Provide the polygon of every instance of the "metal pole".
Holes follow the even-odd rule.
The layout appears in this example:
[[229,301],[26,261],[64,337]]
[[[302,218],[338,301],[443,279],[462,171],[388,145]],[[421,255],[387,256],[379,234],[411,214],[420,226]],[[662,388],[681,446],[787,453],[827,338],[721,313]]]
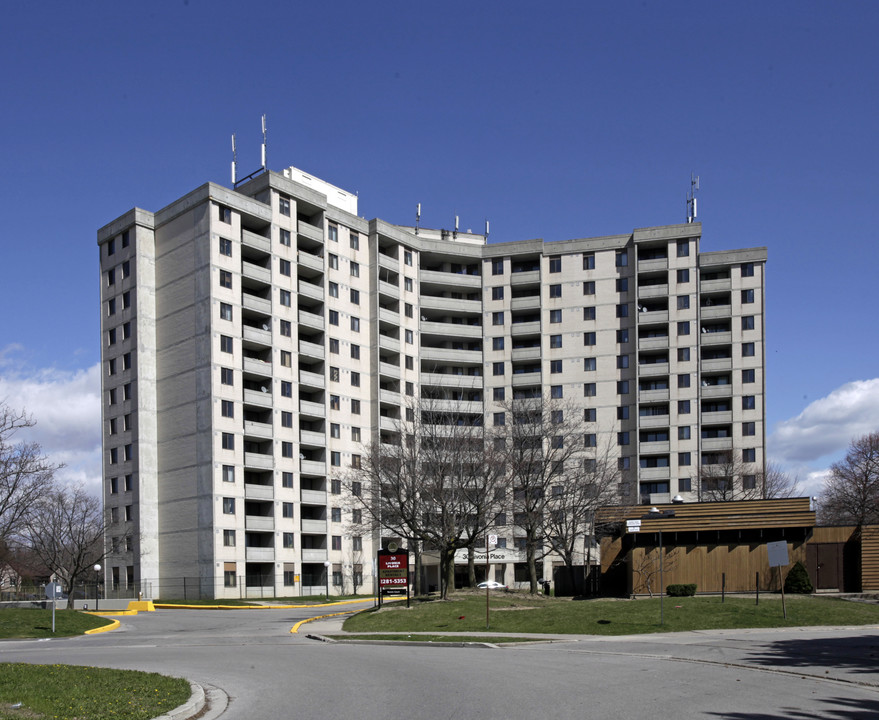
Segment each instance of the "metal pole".
[[722,603],[726,602],[725,601],[725,573],[722,573]]
[[663,592],[664,588],[663,571],[663,556],[662,533],[661,529],[659,529],[659,543],[660,565],[660,586],[659,590],[660,594],[660,607],[661,627],[664,623],[664,619]]
[[756,600],[755,604],[759,606],[759,586],[760,582],[759,579],[760,575],[759,572],[756,572]]
[[485,543],[486,549],[485,570],[486,592],[486,630],[490,629],[490,600],[489,577],[489,540],[487,532],[486,534]]

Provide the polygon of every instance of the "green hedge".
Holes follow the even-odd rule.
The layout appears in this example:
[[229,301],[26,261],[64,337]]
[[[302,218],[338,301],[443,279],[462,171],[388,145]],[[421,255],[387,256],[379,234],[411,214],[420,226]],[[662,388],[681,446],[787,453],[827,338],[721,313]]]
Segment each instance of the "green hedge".
[[784,587],[785,592],[796,594],[808,594],[812,593],[814,589],[809,577],[807,571],[802,562],[798,561],[790,570],[785,580]]
[[697,589],[697,584],[669,584],[666,589],[667,596],[677,597],[694,596]]

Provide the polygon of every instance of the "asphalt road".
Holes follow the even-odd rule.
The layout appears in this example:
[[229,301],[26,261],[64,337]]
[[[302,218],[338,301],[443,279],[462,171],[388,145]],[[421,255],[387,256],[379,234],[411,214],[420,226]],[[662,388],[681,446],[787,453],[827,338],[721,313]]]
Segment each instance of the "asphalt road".
[[739,720],[833,718],[857,720],[879,719],[879,627],[768,631],[722,631],[609,638],[580,635],[565,642],[500,648],[398,646],[324,643],[306,638],[305,631],[338,629],[338,623],[320,622],[305,626],[297,636],[289,631],[300,619],[327,612],[324,607],[311,610],[164,610],[122,618],[119,630],[96,635],[46,641],[8,641],[0,644],[2,661],[82,664],[156,671],[223,688],[230,700],[222,720],[265,718],[462,719],[558,718],[647,719],[725,718]]

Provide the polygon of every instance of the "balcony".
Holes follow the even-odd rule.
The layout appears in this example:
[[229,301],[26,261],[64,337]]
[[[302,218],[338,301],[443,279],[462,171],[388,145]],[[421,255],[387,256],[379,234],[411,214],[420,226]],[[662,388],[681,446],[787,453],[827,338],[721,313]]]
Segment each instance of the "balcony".
[[731,317],[731,305],[727,304],[728,305],[718,305],[706,306],[701,308],[701,315],[702,319],[722,318]]
[[446,399],[436,399],[438,400],[422,401],[428,404],[423,408],[434,412],[458,413],[465,414],[482,415],[484,410],[482,402],[473,401]]
[[700,390],[702,398],[721,398],[730,397],[732,393],[732,387],[729,383],[724,385],[703,385]]
[[271,423],[267,423],[248,421],[244,421],[244,432],[246,436],[268,439],[273,438],[273,428]]
[[274,467],[273,456],[265,454],[245,452],[244,455],[244,464],[246,468],[261,469],[271,469]]
[[537,360],[541,359],[541,348],[539,347],[523,348],[513,348],[511,357],[514,362],[518,361]]
[[421,373],[421,384],[466,389],[481,388],[483,384],[481,376],[431,373]]
[[254,311],[263,314],[270,315],[272,311],[272,307],[271,300],[259,297],[243,291],[242,296],[242,307],[245,309]]
[[701,412],[701,422],[703,425],[718,424],[729,424],[733,421],[732,411],[723,411],[719,412]]
[[399,432],[401,421],[399,418],[393,418],[384,416],[380,416],[379,429],[391,432]]
[[513,387],[518,387],[532,385],[539,385],[541,382],[541,373],[539,372],[532,372],[513,374],[512,376],[511,383]]
[[326,506],[327,502],[327,495],[326,491],[313,490],[307,489],[301,489],[300,494],[300,499],[302,503],[307,504]]
[[305,533],[326,535],[327,530],[327,521],[324,519],[301,519],[301,531]]
[[463,339],[472,338],[482,338],[482,327],[479,325],[472,325],[460,323],[425,321],[421,321],[419,328],[422,334],[431,334]]
[[299,381],[300,385],[312,388],[316,388],[323,389],[325,386],[325,380],[324,375],[304,370],[299,370]]
[[702,280],[699,284],[699,289],[700,293],[704,293],[726,291],[731,291],[731,278],[723,278],[725,279],[707,280]]
[[638,425],[642,428],[665,427],[669,425],[669,414],[659,415],[639,416]]
[[400,268],[400,263],[398,258],[388,256],[384,253],[380,252],[378,254],[378,261],[379,267],[387,269],[392,271],[399,272]]
[[321,243],[324,243],[324,233],[322,227],[318,227],[304,221],[299,220],[297,224],[297,233],[302,236]]
[[650,310],[646,311],[637,311],[637,322],[642,325],[648,325],[668,322],[668,310]]
[[379,361],[379,375],[386,376],[398,379],[400,378],[401,374],[399,365],[396,365],[382,361]]
[[324,418],[326,415],[326,410],[324,404],[305,400],[299,400],[299,410],[301,416],[315,418]]
[[512,311],[525,310],[535,310],[541,308],[541,298],[539,294],[538,295],[522,297],[512,298],[510,302],[510,308]]
[[246,229],[242,229],[241,240],[243,245],[254,248],[266,253],[271,253],[271,242],[269,238],[264,237]]
[[455,273],[431,270],[421,270],[420,275],[420,280],[422,284],[428,283],[439,285],[478,289],[482,288],[482,278],[478,275],[473,275],[462,273]]
[[247,341],[270,347],[272,344],[272,334],[267,322],[267,327],[264,329],[246,325],[243,326],[243,338]]
[[638,273],[642,273],[660,271],[668,269],[668,257],[664,258],[657,258],[641,260],[637,260],[637,269]]
[[707,345],[715,345],[730,344],[732,339],[731,332],[725,331],[719,332],[702,332],[700,335],[700,344],[704,346]]
[[297,263],[299,267],[308,269],[317,273],[323,273],[324,269],[324,258],[304,251],[299,251],[297,255]]
[[733,446],[732,438],[728,437],[722,438],[703,438],[701,441],[701,448],[702,452],[707,452],[731,450]]
[[421,307],[429,310],[438,310],[450,312],[460,312],[481,313],[482,309],[481,301],[475,300],[468,300],[461,298],[440,297],[427,295],[420,296],[420,303]]
[[640,482],[649,481],[655,481],[668,480],[670,477],[670,467],[653,467],[651,468],[639,468],[638,473],[638,478]]
[[304,475],[319,475],[321,476],[326,475],[326,466],[325,461],[319,460],[314,460],[300,459],[300,473]]
[[433,362],[475,364],[482,364],[482,352],[478,351],[459,349],[441,348],[421,346],[421,359]]
[[510,324],[510,334],[514,337],[540,333],[541,324],[539,320],[527,322],[516,323]]
[[658,389],[656,390],[649,390],[639,391],[638,396],[638,403],[647,403],[668,401],[669,397],[669,389]]
[[378,285],[379,289],[379,293],[392,298],[399,299],[400,295],[399,286],[380,279]]
[[273,562],[275,558],[275,552],[273,547],[245,547],[245,558],[247,562]]
[[274,531],[274,518],[271,516],[255,516],[249,515],[245,517],[245,531]]
[[264,485],[249,483],[245,483],[245,499],[250,500],[273,500],[274,496],[273,486],[269,485]]
[[242,261],[242,275],[247,278],[253,279],[269,285],[271,284],[271,270],[246,261]]
[[669,373],[669,362],[662,362],[660,363],[640,363],[638,366],[638,373],[640,377],[650,377],[668,375]]
[[732,358],[721,358],[719,359],[702,360],[700,364],[701,370],[704,373],[717,371],[732,370]]
[[391,404],[396,406],[400,405],[401,399],[400,393],[401,392],[387,389],[379,389],[379,399],[380,403]]
[[327,549],[303,549],[300,551],[302,563],[322,563],[328,559]]
[[324,319],[323,315],[310,312],[300,309],[298,313],[298,321],[300,325],[304,325],[310,328],[320,330],[324,330]]
[[640,442],[639,440],[639,452],[643,454],[668,454],[670,445],[668,441],[662,441]]
[[323,345],[303,340],[299,340],[298,347],[299,354],[319,359],[324,359],[324,349]]
[[245,357],[243,360],[243,367],[244,371],[253,374],[269,377],[272,375],[272,362],[250,357]]
[[322,286],[299,279],[297,286],[298,286],[298,295],[312,299],[323,302],[324,298],[324,290]]
[[658,285],[644,285],[638,287],[638,298],[649,298],[666,297],[669,293],[668,284],[660,284]]
[[396,353],[400,353],[400,344],[399,340],[380,333],[379,336],[379,347],[388,351]]
[[540,270],[528,270],[530,271],[514,272],[510,273],[510,285],[515,286],[536,283],[540,282]]
[[325,433],[311,430],[300,430],[300,441],[301,445],[317,447],[323,447],[326,443]]
[[379,308],[379,321],[394,325],[400,325],[400,317],[399,312],[385,308]]
[[270,383],[266,383],[266,392],[245,389],[243,392],[243,400],[245,404],[256,405],[262,407],[272,407],[272,395],[270,391]]
[[639,338],[638,343],[638,351],[649,350],[660,350],[668,348],[669,344],[669,339],[667,335],[666,336],[656,337],[649,337]]

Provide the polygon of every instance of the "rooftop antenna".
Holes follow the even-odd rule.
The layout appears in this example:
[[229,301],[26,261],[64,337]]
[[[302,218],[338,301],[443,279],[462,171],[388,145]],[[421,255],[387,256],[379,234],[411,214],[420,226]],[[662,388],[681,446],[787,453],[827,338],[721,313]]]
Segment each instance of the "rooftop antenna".
[[236,135],[233,133],[231,137],[232,143],[232,153],[231,174],[231,178],[233,189],[236,184],[237,180],[237,160],[236,139]]
[[697,202],[696,193],[700,188],[700,178],[693,173],[691,173],[691,186],[687,196],[687,223],[692,223],[696,221],[697,215]]
[[485,221],[485,237],[487,242],[489,234],[490,233],[489,226],[489,221],[487,218]]
[[417,203],[416,208],[415,234],[418,235],[420,218],[421,214],[421,203]]
[[264,113],[262,116],[262,128],[263,140],[261,148],[261,166],[263,170],[266,170],[266,157],[267,139],[266,116]]
[[459,228],[459,217],[457,214],[455,217],[454,229],[453,238],[456,239],[457,237],[458,232]]

